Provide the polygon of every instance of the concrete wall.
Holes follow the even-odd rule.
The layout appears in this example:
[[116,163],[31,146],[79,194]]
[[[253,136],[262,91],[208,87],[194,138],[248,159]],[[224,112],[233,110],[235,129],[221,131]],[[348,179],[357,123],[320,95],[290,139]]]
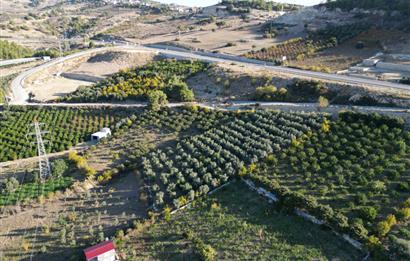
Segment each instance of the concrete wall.
[[61,76],[70,79],[83,81],[92,82],[98,82],[104,79],[104,77],[100,77],[92,75],[83,74],[77,73],[61,73]]
[[403,65],[391,63],[382,62],[378,62],[376,65],[376,69],[377,68],[385,70],[397,71],[408,72],[410,73],[410,65]]

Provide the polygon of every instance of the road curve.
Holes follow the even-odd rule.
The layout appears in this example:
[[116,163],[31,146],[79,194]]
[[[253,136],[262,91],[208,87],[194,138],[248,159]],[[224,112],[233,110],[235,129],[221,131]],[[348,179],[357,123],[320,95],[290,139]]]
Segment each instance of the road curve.
[[410,86],[402,84],[388,82],[376,80],[365,79],[357,77],[309,71],[297,69],[278,66],[274,66],[273,64],[247,58],[222,54],[184,50],[179,48],[167,47],[159,45],[152,46],[126,45],[119,45],[121,46],[110,47],[106,47],[88,50],[80,52],[56,59],[26,71],[17,76],[11,83],[11,88],[13,95],[13,97],[10,102],[12,104],[26,104],[28,100],[29,96],[24,87],[24,82],[26,78],[35,73],[64,61],[92,53],[107,50],[114,48],[119,49],[129,50],[150,51],[177,58],[194,59],[210,62],[233,62],[245,65],[246,66],[253,66],[277,72],[285,73],[297,76],[308,77],[320,80],[333,81],[342,83],[369,86],[374,88],[389,89],[397,89],[410,92]]

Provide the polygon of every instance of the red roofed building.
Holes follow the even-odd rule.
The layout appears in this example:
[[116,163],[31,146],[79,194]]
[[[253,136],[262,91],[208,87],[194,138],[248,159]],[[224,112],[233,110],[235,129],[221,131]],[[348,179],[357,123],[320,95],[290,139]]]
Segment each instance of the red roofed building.
[[115,251],[115,247],[112,241],[105,241],[93,246],[88,248],[83,251],[86,259],[88,261],[115,261],[115,257],[116,255]]

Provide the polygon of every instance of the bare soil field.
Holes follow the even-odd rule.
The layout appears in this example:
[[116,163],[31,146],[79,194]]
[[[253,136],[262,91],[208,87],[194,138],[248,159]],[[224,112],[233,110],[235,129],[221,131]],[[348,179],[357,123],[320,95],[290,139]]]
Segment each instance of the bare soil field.
[[284,35],[272,39],[264,38],[262,28],[265,20],[258,20],[244,21],[236,16],[232,18],[225,18],[226,25],[219,27],[215,25],[215,23],[208,25],[198,27],[198,29],[190,31],[181,31],[180,35],[178,32],[149,37],[141,41],[143,43],[169,43],[183,46],[194,49],[202,49],[238,55],[248,52],[253,49],[259,49],[270,46],[276,43],[287,40],[293,37],[293,35]]
[[[25,83],[27,87],[27,91],[31,92],[35,95],[35,99],[39,101],[47,101],[52,100],[74,91],[81,86],[91,85],[93,82],[83,80],[81,75],[95,77],[100,77],[104,78],[120,70],[140,66],[147,63],[155,58],[155,54],[151,53],[135,51],[124,52],[120,51],[105,51],[103,52],[72,59],[64,62],[35,74],[26,79]],[[71,73],[75,75],[79,75],[78,79],[62,77],[61,73]]]
[[[18,206],[4,210],[1,220],[0,245],[0,260],[20,260],[28,257],[33,254],[33,260],[75,260],[74,256],[78,257],[77,253],[73,254],[73,249],[84,247],[93,235],[91,231],[96,234],[103,230],[106,235],[113,234],[116,228],[126,226],[135,218],[144,216],[145,206],[138,202],[138,179],[135,173],[130,173],[107,188],[97,186],[89,189],[90,184],[84,184],[64,193],[57,193],[52,199],[32,204],[28,208]],[[65,221],[70,223],[69,230],[77,240],[74,244],[58,244],[60,231],[65,226],[60,223]],[[44,246],[48,249],[46,253],[38,255],[38,251]]]
[[[219,64],[206,73],[201,73],[187,80],[188,85],[193,89],[196,96],[200,100],[207,100],[213,102],[231,100],[254,100],[256,88],[262,86],[273,85],[279,88],[286,88],[291,83],[296,80],[294,76],[282,73],[278,73],[252,66],[244,66],[236,64],[219,63]],[[342,96],[350,97],[353,99],[358,99],[363,96],[369,96],[381,101],[393,101],[402,106],[409,106],[410,102],[410,93],[403,90],[394,89],[381,91],[370,86],[361,86],[345,85],[333,82],[326,82],[328,87]],[[312,80],[311,78],[305,77],[299,77],[296,79],[305,80]]]
[[10,66],[6,66],[0,67],[0,77],[2,77],[18,73],[25,70],[39,65],[45,62],[41,60],[39,60],[31,62]]

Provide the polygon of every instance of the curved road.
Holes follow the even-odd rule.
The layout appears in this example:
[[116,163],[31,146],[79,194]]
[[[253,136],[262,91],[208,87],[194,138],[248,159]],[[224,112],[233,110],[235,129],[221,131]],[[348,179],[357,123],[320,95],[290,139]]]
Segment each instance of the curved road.
[[13,94],[13,98],[9,103],[18,105],[21,104],[27,104],[29,96],[24,87],[24,82],[29,76],[42,70],[68,60],[92,53],[107,50],[114,48],[119,49],[125,49],[139,51],[150,51],[177,58],[197,59],[199,60],[211,62],[233,62],[245,65],[246,66],[253,66],[270,70],[277,72],[285,73],[293,75],[313,78],[321,80],[332,81],[342,83],[369,86],[379,88],[397,89],[410,92],[410,86],[408,85],[394,83],[348,76],[318,72],[308,71],[297,69],[278,66],[274,66],[273,64],[251,59],[235,56],[195,51],[184,50],[180,48],[157,45],[150,46],[120,45],[121,46],[110,47],[106,47],[84,51],[56,59],[26,71],[17,76],[11,83],[11,89]]

